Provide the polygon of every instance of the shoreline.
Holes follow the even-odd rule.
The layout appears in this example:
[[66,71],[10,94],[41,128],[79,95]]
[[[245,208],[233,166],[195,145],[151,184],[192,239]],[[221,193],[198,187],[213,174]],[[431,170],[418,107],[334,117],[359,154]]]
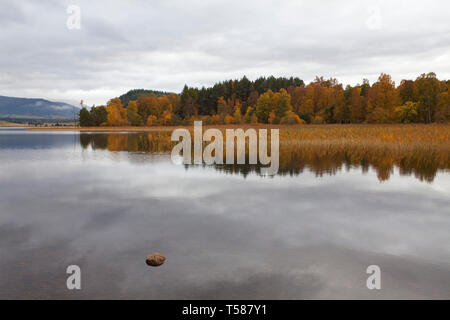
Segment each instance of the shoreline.
[[31,126],[27,124],[21,124],[8,122],[4,121],[0,121],[0,128],[23,128],[21,127],[26,128],[24,127],[28,128]]
[[[349,128],[353,127],[364,128],[401,127],[407,128],[414,126],[426,127],[445,126],[450,126],[450,123],[436,123],[430,124],[417,123],[413,124],[312,124],[290,125],[253,124],[205,125],[201,126],[204,128],[231,129],[243,128],[244,129],[252,128],[259,129],[284,129],[289,128],[294,129],[332,128],[334,129],[339,128]],[[193,125],[182,126],[184,125],[176,126],[133,126],[111,127],[44,127],[22,126],[16,125],[18,126],[4,126],[7,127],[24,127],[25,130],[36,131],[68,131],[91,132],[139,132],[172,131],[179,128],[190,129],[194,129]]]

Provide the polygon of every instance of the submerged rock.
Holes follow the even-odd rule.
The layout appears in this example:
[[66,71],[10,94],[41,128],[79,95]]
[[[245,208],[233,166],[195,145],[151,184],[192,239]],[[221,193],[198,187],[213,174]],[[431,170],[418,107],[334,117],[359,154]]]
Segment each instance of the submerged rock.
[[146,264],[150,266],[154,266],[154,267],[162,265],[165,261],[166,259],[162,254],[158,253],[154,253],[152,254],[147,256],[146,260]]

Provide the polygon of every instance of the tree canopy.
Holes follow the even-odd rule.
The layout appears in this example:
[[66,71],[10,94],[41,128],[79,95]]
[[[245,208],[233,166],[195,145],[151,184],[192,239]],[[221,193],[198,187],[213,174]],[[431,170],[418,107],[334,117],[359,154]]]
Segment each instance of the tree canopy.
[[285,78],[261,77],[253,81],[244,76],[242,79],[219,82],[210,87],[195,88],[185,85],[180,94],[140,89],[132,90],[118,98],[111,99],[106,106],[94,107],[89,111],[85,109],[80,111],[80,125],[104,125],[118,126],[129,125],[165,125],[192,124],[194,120],[202,120],[207,124],[252,123],[294,124],[301,123],[401,123],[408,122],[419,123],[450,122],[450,80],[438,80],[434,73],[422,74],[414,80],[402,80],[398,87],[389,75],[382,73],[376,82],[371,85],[365,78],[361,84],[345,87],[334,78],[326,79],[319,77],[307,85],[300,79],[296,77]]

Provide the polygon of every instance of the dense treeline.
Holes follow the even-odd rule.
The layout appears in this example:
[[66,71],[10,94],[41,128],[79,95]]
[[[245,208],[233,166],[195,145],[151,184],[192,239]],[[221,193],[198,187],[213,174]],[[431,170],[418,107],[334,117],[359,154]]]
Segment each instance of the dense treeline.
[[450,121],[450,81],[440,81],[433,72],[419,76],[416,80],[402,80],[397,88],[388,74],[381,74],[377,82],[371,85],[366,79],[360,85],[344,87],[334,79],[317,78],[306,86],[300,78],[260,78],[252,82],[245,77],[239,80],[231,80],[215,84],[211,87],[199,89],[185,86],[180,94],[168,93],[143,90],[133,90],[118,98],[111,99],[106,106],[93,107],[89,112],[85,107],[80,111],[80,124],[84,126],[169,125],[190,124],[195,120],[202,120],[205,124],[260,123],[280,124],[323,123],[426,123]]

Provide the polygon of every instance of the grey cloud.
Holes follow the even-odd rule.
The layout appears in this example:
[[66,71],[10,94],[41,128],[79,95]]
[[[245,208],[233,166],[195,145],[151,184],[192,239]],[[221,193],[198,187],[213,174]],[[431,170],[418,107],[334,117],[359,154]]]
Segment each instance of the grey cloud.
[[[89,104],[100,104],[132,88],[152,88],[179,92],[185,83],[198,86],[207,85],[229,78],[246,76],[253,78],[263,75],[298,76],[309,82],[317,75],[332,76],[345,83],[355,84],[366,78],[374,82],[381,71],[390,73],[398,83],[399,79],[415,77],[424,72],[434,71],[442,78],[450,77],[450,27],[447,16],[449,3],[437,0],[427,3],[416,1],[244,1],[194,1],[187,4],[183,1],[90,1],[80,0],[75,3],[81,7],[81,30],[66,29],[67,7],[72,1],[21,2],[7,1],[0,3],[0,20],[4,31],[0,35],[2,50],[0,54],[0,94],[7,95],[40,97],[62,101],[77,102],[82,98]],[[379,28],[368,28],[367,23],[374,11],[379,13]]]

